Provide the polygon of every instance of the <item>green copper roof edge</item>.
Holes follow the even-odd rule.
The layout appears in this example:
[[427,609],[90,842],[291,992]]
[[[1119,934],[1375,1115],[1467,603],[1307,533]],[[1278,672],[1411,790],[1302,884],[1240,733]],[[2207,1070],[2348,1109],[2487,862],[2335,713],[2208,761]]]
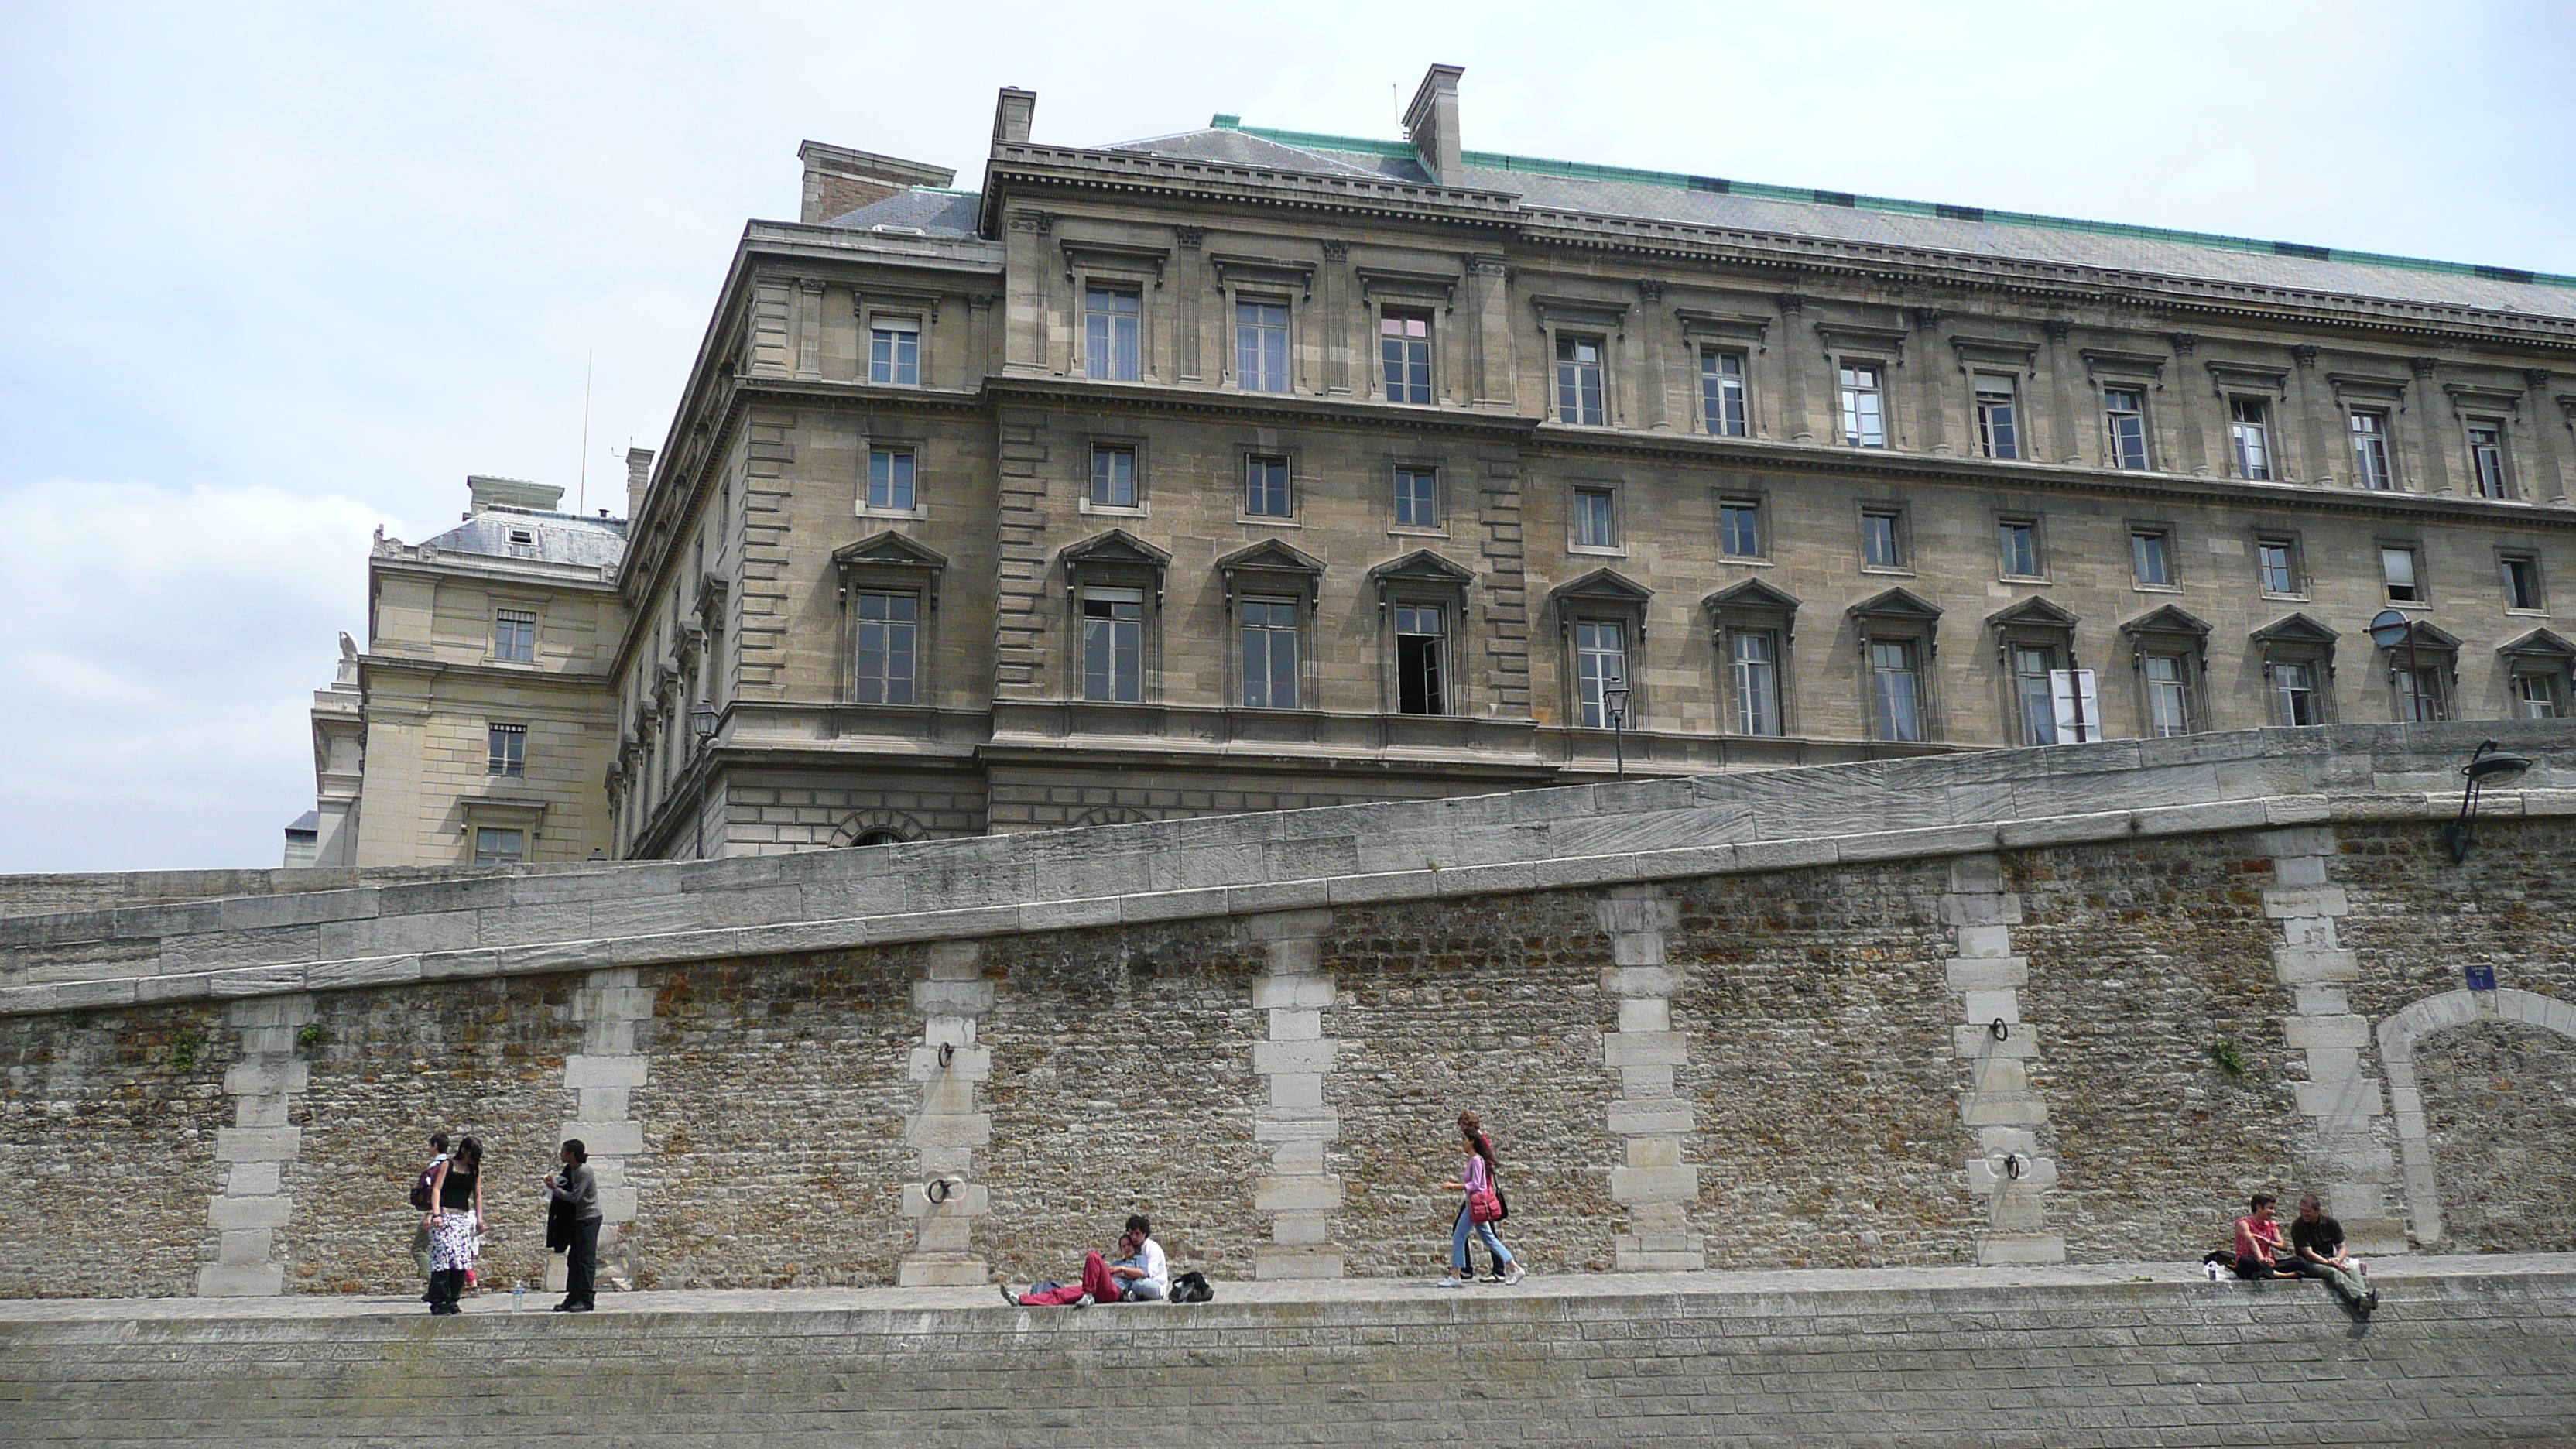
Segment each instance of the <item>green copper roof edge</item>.
[[[1960,208],[1978,210],[1984,223],[2183,244],[2258,255],[2282,255],[2272,240],[1982,208]],[[1690,191],[1694,178],[1688,174],[1465,150],[1461,158],[1468,166],[1526,174],[1631,183]],[[2318,246],[2328,262],[2476,278],[2497,271],[2515,275],[2487,279],[2514,282],[2527,275],[2531,284],[2576,289],[2576,275],[2546,273]],[[1397,158],[1415,157],[1415,148],[1405,143],[1245,125],[1221,114],[1212,129],[1229,129],[1298,148]],[[1817,189],[1728,180],[1726,194],[1804,204],[1822,204]],[[1934,203],[1829,191],[1823,195],[1852,195],[1855,209],[1938,218]]]

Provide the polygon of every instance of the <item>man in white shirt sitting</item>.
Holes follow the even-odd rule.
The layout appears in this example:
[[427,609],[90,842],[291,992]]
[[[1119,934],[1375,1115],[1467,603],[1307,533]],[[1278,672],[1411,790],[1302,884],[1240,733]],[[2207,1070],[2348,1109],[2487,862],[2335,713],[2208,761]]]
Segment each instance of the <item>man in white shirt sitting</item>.
[[1099,1251],[1087,1254],[1079,1284],[1036,1284],[1027,1294],[1014,1294],[1006,1283],[999,1290],[1006,1304],[1025,1307],[1046,1306],[1087,1307],[1091,1304],[1167,1300],[1170,1286],[1167,1258],[1161,1246],[1152,1239],[1149,1221],[1143,1215],[1130,1215],[1116,1250],[1126,1255],[1111,1264]]

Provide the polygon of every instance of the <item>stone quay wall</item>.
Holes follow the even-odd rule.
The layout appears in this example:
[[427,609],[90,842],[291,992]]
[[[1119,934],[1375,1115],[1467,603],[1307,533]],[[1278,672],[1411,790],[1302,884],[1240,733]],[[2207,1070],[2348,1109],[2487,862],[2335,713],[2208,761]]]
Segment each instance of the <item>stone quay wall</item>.
[[[2576,1249],[2576,1188],[2566,1156],[2576,1036],[2576,729],[2497,726],[2535,768],[2488,793],[2474,853],[2455,866],[2436,836],[2476,730],[2343,727],[1890,762],[726,861],[389,885],[0,919],[0,1217],[15,1228],[0,1297],[400,1291],[412,1278],[404,1191],[434,1128],[486,1143],[491,1280],[543,1272],[536,1181],[563,1135],[585,1138],[601,1171],[613,1271],[635,1287],[809,1287],[1066,1278],[1131,1209],[1150,1213],[1178,1265],[1236,1279],[1433,1274],[1446,1265],[1462,1107],[1496,1133],[1514,1251],[1541,1272],[2194,1259],[2252,1190],[2319,1190],[2364,1248]],[[2464,965],[2492,968],[2498,989],[2466,990]]]

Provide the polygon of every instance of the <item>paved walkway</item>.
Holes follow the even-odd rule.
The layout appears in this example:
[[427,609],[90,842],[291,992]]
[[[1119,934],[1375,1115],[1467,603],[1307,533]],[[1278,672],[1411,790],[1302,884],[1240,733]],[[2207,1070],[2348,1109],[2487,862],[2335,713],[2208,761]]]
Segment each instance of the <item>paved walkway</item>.
[[[1427,1278],[1354,1278],[1321,1281],[1217,1282],[1219,1303],[1318,1304],[1435,1300],[1493,1296],[1552,1298],[1676,1295],[1791,1294],[2199,1281],[2199,1265],[2154,1262],[2043,1266],[1957,1266],[1851,1269],[1718,1270],[1688,1273],[1608,1273],[1531,1277],[1509,1289],[1491,1284],[1444,1290]],[[418,1296],[298,1295],[263,1298],[52,1299],[0,1300],[0,1323],[137,1320],[339,1319],[425,1313]],[[741,1289],[602,1293],[597,1303],[602,1313],[848,1312],[1002,1307],[990,1286],[978,1288]],[[2371,1278],[2385,1280],[2534,1273],[2576,1274],[2576,1253],[2393,1257],[2371,1260]],[[553,1296],[531,1291],[519,1308],[507,1292],[487,1292],[462,1304],[466,1315],[547,1311]]]

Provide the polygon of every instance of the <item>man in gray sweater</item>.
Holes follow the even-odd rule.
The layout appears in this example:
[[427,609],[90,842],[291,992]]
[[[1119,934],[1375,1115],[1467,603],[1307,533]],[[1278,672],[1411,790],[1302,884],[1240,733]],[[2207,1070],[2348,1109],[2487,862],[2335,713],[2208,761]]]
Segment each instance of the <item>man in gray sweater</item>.
[[595,1279],[598,1239],[602,1223],[594,1173],[586,1164],[586,1146],[578,1139],[568,1139],[560,1150],[564,1171],[544,1178],[552,1203],[569,1210],[572,1218],[570,1242],[567,1251],[567,1296],[553,1311],[566,1312],[587,1312],[595,1309]]

